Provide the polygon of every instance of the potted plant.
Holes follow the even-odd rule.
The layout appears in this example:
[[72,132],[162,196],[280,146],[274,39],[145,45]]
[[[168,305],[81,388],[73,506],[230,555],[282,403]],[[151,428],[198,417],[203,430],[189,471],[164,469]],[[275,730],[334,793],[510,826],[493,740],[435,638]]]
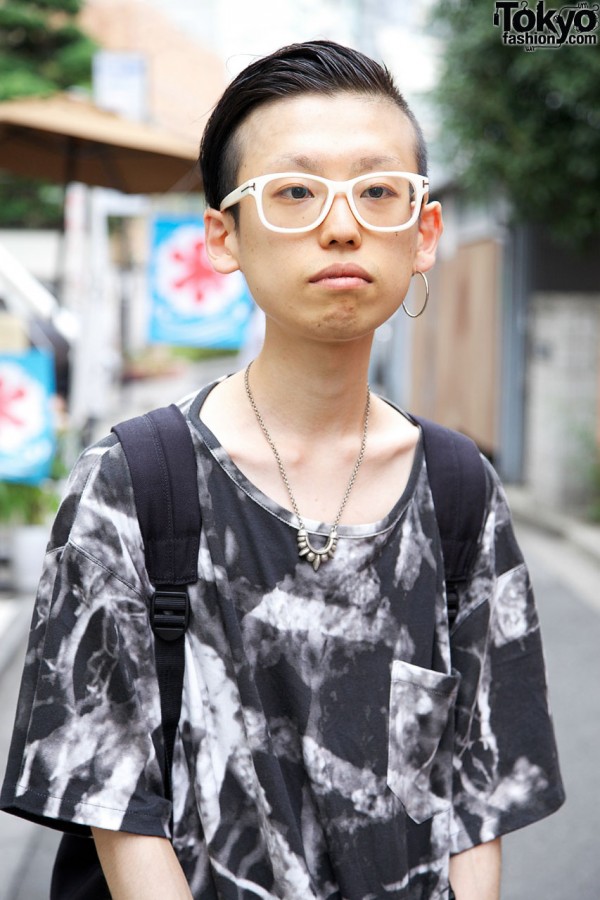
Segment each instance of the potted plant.
[[49,520],[58,507],[59,497],[55,482],[49,480],[38,484],[32,484],[13,481],[0,481],[0,523],[6,528],[8,552],[12,566],[12,580],[14,588],[21,593],[29,593],[35,590],[39,579],[44,554],[49,534]]

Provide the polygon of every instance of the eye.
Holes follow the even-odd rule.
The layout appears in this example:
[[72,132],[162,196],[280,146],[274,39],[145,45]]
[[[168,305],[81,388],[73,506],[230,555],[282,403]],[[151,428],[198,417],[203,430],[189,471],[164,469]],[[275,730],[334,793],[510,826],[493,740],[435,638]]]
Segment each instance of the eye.
[[396,192],[390,187],[385,185],[378,184],[374,185],[371,185],[364,190],[361,194],[361,198],[376,200],[383,199],[387,197],[397,196]]
[[295,200],[301,200],[312,199],[314,195],[308,186],[300,184],[288,186],[279,190],[278,195],[286,199]]

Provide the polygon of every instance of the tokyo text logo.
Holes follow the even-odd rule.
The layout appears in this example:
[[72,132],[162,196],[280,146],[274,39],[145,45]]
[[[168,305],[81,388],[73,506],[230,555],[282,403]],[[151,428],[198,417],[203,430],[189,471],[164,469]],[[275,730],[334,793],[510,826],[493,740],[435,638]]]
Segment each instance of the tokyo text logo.
[[493,17],[493,24],[501,29],[502,40],[505,45],[521,46],[530,51],[540,48],[556,49],[566,45],[596,45],[598,38],[596,32],[599,21],[599,4],[588,5],[581,3],[555,8],[546,8],[544,0],[538,0],[534,8],[529,6],[526,0],[497,0]]

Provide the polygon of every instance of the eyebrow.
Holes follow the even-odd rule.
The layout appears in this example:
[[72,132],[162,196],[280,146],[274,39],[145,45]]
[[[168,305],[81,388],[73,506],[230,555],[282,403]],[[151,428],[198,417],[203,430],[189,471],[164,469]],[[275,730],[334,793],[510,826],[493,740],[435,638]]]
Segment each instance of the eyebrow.
[[285,155],[273,160],[273,167],[280,166],[282,169],[287,166],[292,166],[308,172],[318,170],[318,162],[314,159],[305,155]]
[[[285,155],[273,160],[273,166],[291,166],[301,171],[317,174],[322,166],[322,162],[315,158],[304,155]],[[401,162],[398,158],[390,156],[369,156],[360,158],[357,162],[353,164],[352,168],[358,174],[365,172],[380,170],[389,166],[396,167],[401,166]]]
[[397,167],[402,165],[398,158],[390,156],[371,156],[362,158],[357,162],[356,169],[361,172],[363,171],[384,168],[390,166]]

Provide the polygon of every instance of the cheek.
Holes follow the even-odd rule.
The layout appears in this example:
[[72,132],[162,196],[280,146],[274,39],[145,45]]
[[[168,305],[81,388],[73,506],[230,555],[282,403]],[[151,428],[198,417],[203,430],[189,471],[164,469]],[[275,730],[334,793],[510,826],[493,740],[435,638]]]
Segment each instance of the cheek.
[[297,287],[304,276],[303,263],[306,259],[306,254],[298,242],[286,241],[284,236],[275,234],[262,227],[248,239],[241,242],[238,258],[241,270],[245,276],[251,291],[257,302],[262,303],[262,298],[277,297],[280,303],[285,300],[283,294]]
[[416,269],[416,261],[418,245],[418,233],[410,233],[406,234],[400,233],[395,248],[393,263],[395,274],[395,281],[397,290],[402,293],[401,299],[403,299],[409,287],[411,279]]
[[379,273],[384,292],[387,297],[396,298],[400,304],[408,290],[412,276],[415,270],[416,250],[417,241],[412,234],[408,235],[400,233],[394,236],[395,240],[391,246],[387,248],[385,255],[380,260],[380,268]]
[[292,276],[290,264],[278,254],[265,255],[261,252],[253,252],[250,248],[244,256],[242,270],[247,282],[249,290],[257,305],[268,316],[276,319],[285,318],[288,314],[288,309],[293,306],[292,299],[294,295],[295,282]]

